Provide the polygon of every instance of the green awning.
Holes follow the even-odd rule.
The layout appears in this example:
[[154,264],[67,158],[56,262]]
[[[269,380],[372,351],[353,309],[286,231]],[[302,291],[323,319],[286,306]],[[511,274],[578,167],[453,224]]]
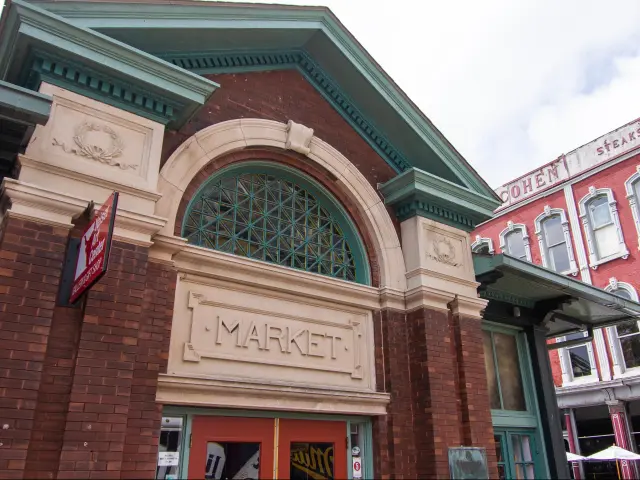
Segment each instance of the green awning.
[[473,259],[476,278],[481,284],[479,290],[482,298],[501,302],[526,309],[538,315],[541,322],[545,323],[549,330],[548,337],[555,337],[580,330],[610,326],[627,321],[640,318],[640,304],[613,294],[575,279],[552,271],[546,268],[502,254],[496,255],[482,255],[474,254]]

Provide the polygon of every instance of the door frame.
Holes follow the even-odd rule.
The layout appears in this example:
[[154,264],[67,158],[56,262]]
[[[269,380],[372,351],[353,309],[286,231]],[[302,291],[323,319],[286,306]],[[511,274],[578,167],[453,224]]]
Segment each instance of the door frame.
[[531,437],[534,443],[533,446],[532,456],[534,467],[535,478],[543,478],[545,471],[543,463],[544,453],[543,448],[545,447],[541,444],[539,432],[534,428],[521,428],[499,427],[494,429],[494,436],[501,436],[503,457],[505,458],[505,471],[507,478],[516,479],[515,464],[512,460],[513,448],[511,440],[511,435],[527,435]]
[[361,428],[364,439],[365,456],[363,458],[363,478],[375,478],[373,463],[372,418],[368,416],[344,415],[332,415],[298,412],[242,410],[222,409],[194,407],[184,407],[168,405],[163,408],[162,416],[183,417],[184,425],[179,463],[179,478],[186,478],[184,473],[188,472],[193,416],[217,416],[259,418],[270,418],[337,421],[346,422],[346,429],[345,434],[348,440],[347,457],[347,468],[348,480],[352,480],[351,425],[356,424]]

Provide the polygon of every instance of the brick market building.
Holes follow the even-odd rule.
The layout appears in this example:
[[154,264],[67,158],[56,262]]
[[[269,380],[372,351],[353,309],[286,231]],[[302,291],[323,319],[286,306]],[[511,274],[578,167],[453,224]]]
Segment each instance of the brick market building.
[[[4,7],[0,32],[0,131],[2,175],[0,245],[0,478],[301,478],[358,478],[450,478],[471,467],[491,478],[568,477],[547,348],[546,337],[640,311],[639,304],[507,256],[472,256],[470,232],[501,204],[497,196],[326,8],[172,1],[11,1]],[[115,190],[120,195],[108,272],[77,305],[69,305],[64,296],[74,265],[74,248],[92,214]],[[527,304],[513,303],[513,287],[522,288]],[[567,291],[576,299],[571,306],[562,301]],[[547,318],[555,319],[549,330],[539,326]]]
[[[504,203],[496,212],[493,219],[479,226],[472,234],[474,251],[504,252],[557,271],[628,299],[638,300],[640,265],[638,253],[640,242],[640,121],[634,121],[600,137],[497,189]],[[594,330],[592,339],[588,332],[577,332],[557,340],[578,340],[572,347],[552,350],[550,354],[559,405],[564,414],[564,431],[567,450],[587,456],[614,443],[638,451],[640,438],[640,333],[637,322],[633,322]],[[603,465],[586,463],[582,474],[602,473]]]

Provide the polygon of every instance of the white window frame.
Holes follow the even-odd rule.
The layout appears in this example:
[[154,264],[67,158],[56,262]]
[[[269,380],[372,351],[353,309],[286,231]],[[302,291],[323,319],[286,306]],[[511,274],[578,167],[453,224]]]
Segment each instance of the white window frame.
[[547,268],[551,268],[551,260],[548,252],[548,248],[544,239],[543,222],[550,217],[558,216],[560,217],[566,246],[568,251],[569,265],[569,270],[557,273],[566,274],[577,275],[578,271],[577,263],[575,259],[572,242],[569,223],[564,210],[559,208],[550,208],[548,205],[544,207],[544,212],[537,216],[534,222],[535,228],[535,233],[537,236],[542,259],[543,266]]
[[[613,191],[609,188],[596,189],[595,187],[591,186],[588,194],[583,197],[579,202],[579,212],[587,242],[587,247],[589,255],[589,264],[591,268],[595,270],[601,264],[620,258],[627,259],[629,255],[629,252],[624,241],[617,208],[617,203],[614,198]],[[606,196],[609,207],[611,217],[617,233],[619,245],[617,253],[601,258],[598,257],[596,242],[588,212],[587,206],[589,202],[601,196]]]
[[[584,345],[586,346],[591,366],[591,374],[576,379],[573,376],[573,371],[569,354],[570,348],[580,346],[583,344],[574,345],[568,348],[561,348],[559,352],[563,386],[575,385],[598,382],[600,380],[595,359],[595,357],[592,340],[587,340]],[[561,342],[566,341],[566,337],[559,337],[556,341]],[[588,332],[583,332],[584,336],[586,336]]]
[[[607,327],[607,336],[612,355],[613,365],[613,370],[614,378],[618,378],[631,375],[637,375],[640,370],[640,366],[628,368],[626,367],[616,326]],[[630,294],[631,300],[638,302],[639,298],[636,289],[628,283],[618,281],[616,277],[610,277],[608,285],[603,289],[608,292],[613,292],[619,289],[625,290]]]
[[516,230],[521,230],[523,235],[523,239],[525,252],[527,261],[532,262],[531,250],[530,245],[530,239],[528,235],[526,225],[522,224],[515,224],[511,221],[508,221],[505,229],[501,231],[499,235],[500,243],[500,248],[503,253],[510,254],[507,250],[506,241],[506,235]]
[[628,200],[631,208],[632,214],[638,237],[638,242],[640,246],[640,199],[638,199],[635,192],[634,185],[635,184],[640,181],[640,165],[638,165],[634,174],[626,180],[625,184],[625,188]]
[[471,245],[471,249],[473,253],[477,253],[476,250],[485,245],[489,246],[488,247],[489,254],[493,255],[495,253],[494,250],[493,242],[491,238],[481,237],[480,235],[476,235],[475,240]]

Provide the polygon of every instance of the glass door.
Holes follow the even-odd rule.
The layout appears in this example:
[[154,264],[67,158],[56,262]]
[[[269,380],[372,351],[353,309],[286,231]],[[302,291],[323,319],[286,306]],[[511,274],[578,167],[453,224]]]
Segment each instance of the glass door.
[[191,446],[189,462],[189,478],[212,480],[274,478],[274,419],[262,418],[220,417],[212,416],[199,416],[192,419]]
[[277,479],[294,480],[324,480],[343,479],[347,478],[347,447],[346,422],[280,419],[279,424],[278,471]]
[[517,479],[527,480],[536,478],[536,462],[538,454],[534,433],[529,431],[510,430],[508,431],[496,431],[494,435],[499,478],[502,479]]

